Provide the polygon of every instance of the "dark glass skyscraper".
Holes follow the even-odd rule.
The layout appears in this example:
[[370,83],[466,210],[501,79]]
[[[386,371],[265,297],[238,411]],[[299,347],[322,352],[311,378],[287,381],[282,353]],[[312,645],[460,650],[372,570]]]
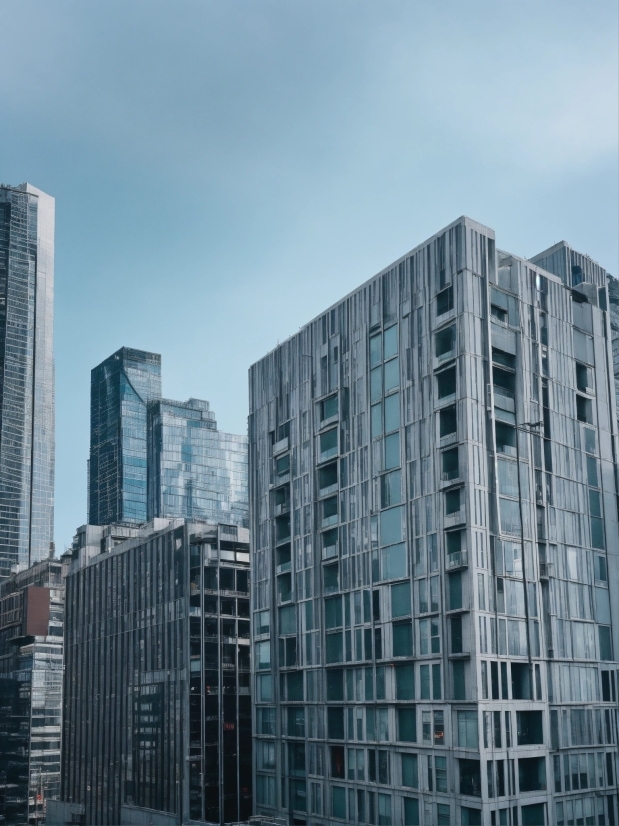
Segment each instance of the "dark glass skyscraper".
[[53,198],[28,184],[16,187],[0,185],[0,579],[6,578],[15,564],[27,566],[49,555],[53,539],[54,476],[54,373],[53,348],[54,235],[55,203]]
[[247,437],[225,433],[218,430],[214,414],[210,409],[208,401],[190,399],[186,402],[160,400],[150,403],[148,409],[148,518],[163,517],[198,518],[248,527],[247,451]]
[[89,523],[97,525],[116,523],[135,524],[145,522],[147,518],[147,402],[161,397],[161,355],[123,347],[91,371],[91,430],[89,480]]

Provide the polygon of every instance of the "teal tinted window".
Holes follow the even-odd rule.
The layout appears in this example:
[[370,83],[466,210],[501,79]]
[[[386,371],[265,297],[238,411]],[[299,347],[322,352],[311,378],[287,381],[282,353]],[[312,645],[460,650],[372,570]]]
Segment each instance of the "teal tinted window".
[[604,525],[603,520],[599,518],[591,517],[591,543],[593,548],[598,549],[605,549],[604,532]]
[[381,546],[397,543],[402,541],[402,524],[404,513],[404,507],[396,507],[383,511],[380,516],[380,542]]
[[327,675],[327,701],[342,701],[344,698],[343,683],[343,669],[328,669],[326,673]]
[[344,709],[340,707],[327,708],[328,716],[328,735],[329,739],[344,739]]
[[326,399],[322,401],[322,420],[326,420],[338,414],[338,399],[337,395],[335,395]]
[[396,393],[387,397],[384,402],[385,414],[385,420],[384,424],[386,433],[399,429],[400,425],[400,393]]
[[412,656],[413,651],[412,622],[405,622],[393,623],[392,627],[393,641],[393,657],[404,656]]
[[402,500],[402,495],[401,472],[396,470],[381,476],[381,507],[384,508],[399,504]]
[[329,663],[343,662],[343,633],[340,632],[331,633],[326,635],[326,662]]
[[414,665],[411,663],[400,663],[395,665],[396,689],[396,700],[410,700],[414,699],[415,680],[414,679]]
[[417,738],[416,731],[416,709],[412,707],[397,708],[398,726],[398,739],[403,742],[416,742]]
[[407,575],[406,552],[406,545],[403,543],[381,549],[382,580],[386,580],[403,578]]
[[343,626],[342,615],[342,596],[337,596],[325,600],[325,620],[326,628],[329,629]]
[[337,427],[320,434],[320,448],[321,458],[326,458],[336,454],[338,446]]
[[400,466],[400,438],[399,431],[385,437],[384,442],[384,469],[388,470]]
[[370,363],[372,367],[378,364],[382,361],[382,338],[380,334],[370,337]]
[[385,364],[384,369],[384,387],[386,393],[400,386],[400,375],[399,358],[395,358]]
[[397,325],[384,331],[383,337],[384,345],[384,359],[386,360],[390,358],[398,352],[398,342]]
[[391,612],[392,618],[407,616],[411,614],[411,595],[410,584],[407,580],[407,582],[395,584],[391,586]]
[[382,416],[382,403],[372,405],[371,410],[371,437],[375,438],[382,435],[383,431]]
[[339,819],[346,820],[346,791],[344,787],[332,786],[332,816]]
[[461,661],[454,661],[452,665],[453,683],[453,696],[454,700],[462,701],[466,699],[465,674],[465,664]]
[[292,634],[296,633],[296,606],[292,605],[290,606],[286,606],[279,609],[279,634]]
[[419,801],[414,798],[404,798],[404,826],[419,826],[420,822],[419,815]]
[[402,785],[411,788],[418,789],[418,764],[417,755],[413,754],[402,754],[401,758],[402,776]]
[[383,391],[382,384],[382,366],[379,366],[371,370],[370,377],[371,400],[373,401],[381,399]]

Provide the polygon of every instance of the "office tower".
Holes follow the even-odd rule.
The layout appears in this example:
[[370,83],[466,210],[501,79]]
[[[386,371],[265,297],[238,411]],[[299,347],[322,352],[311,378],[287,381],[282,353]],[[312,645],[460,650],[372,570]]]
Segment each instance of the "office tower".
[[3,580],[0,584],[0,812],[3,816],[2,822],[10,825],[43,823],[48,801],[58,796],[60,788],[60,746],[64,594],[63,561],[49,558]]
[[291,823],[466,824],[617,824],[617,661],[619,657],[619,583],[616,468],[617,426],[605,272],[562,244],[532,262],[496,249],[494,231],[462,217],[328,309],[250,368],[249,438],[253,605],[255,806],[258,813],[288,812]]
[[251,746],[249,562],[248,529],[196,521],[158,519],[143,527],[86,526],[78,531],[72,547],[73,562],[66,581],[65,663],[61,800],[49,810],[48,823],[139,824],[231,823],[251,815]]
[[91,425],[89,474],[89,522],[94,525],[104,525],[114,523],[139,524],[147,520],[147,402],[161,397],[161,355],[123,347],[91,371]]
[[13,565],[27,566],[48,556],[53,544],[54,468],[54,372],[53,349],[54,241],[55,200],[27,183],[16,187],[0,185],[0,579],[9,577]]
[[157,517],[181,517],[248,526],[247,437],[228,434],[217,430],[217,423],[207,401],[190,399],[186,402],[159,400],[150,403],[148,409],[148,515],[150,519]]

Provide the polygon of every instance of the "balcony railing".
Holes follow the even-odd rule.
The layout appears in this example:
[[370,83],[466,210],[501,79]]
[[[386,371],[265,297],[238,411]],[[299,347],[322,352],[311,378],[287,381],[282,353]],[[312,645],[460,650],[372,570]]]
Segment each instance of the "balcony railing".
[[468,552],[467,549],[452,553],[447,555],[446,566],[446,570],[452,570],[468,566]]
[[550,562],[539,562],[540,574],[540,579],[547,579],[550,577],[554,576],[554,563]]

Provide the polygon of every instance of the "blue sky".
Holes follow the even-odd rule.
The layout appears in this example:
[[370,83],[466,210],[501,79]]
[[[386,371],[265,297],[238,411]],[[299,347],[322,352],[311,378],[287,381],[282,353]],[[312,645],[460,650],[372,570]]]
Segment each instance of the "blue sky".
[[27,180],[56,197],[56,352],[57,446],[56,543],[61,551],[85,519],[90,369],[123,344],[162,353],[164,395],[173,398],[209,398],[223,430],[246,431],[248,366],[335,300],[463,213],[496,229],[498,247],[529,256],[563,238],[618,274],[617,7],[615,0],[544,2],[377,0],[285,0],[55,1],[1,0],[3,69],[0,73],[0,180],[14,184]]

